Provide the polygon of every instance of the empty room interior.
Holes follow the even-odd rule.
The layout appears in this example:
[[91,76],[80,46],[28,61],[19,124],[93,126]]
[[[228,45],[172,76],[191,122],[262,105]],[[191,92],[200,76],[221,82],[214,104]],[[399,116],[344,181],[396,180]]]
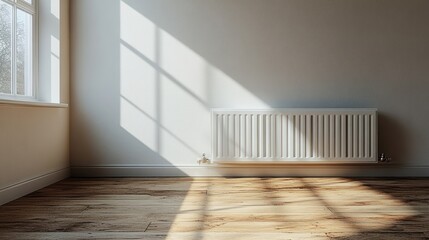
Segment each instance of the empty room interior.
[[373,239],[429,239],[429,1],[419,0],[0,0],[0,239],[55,239],[236,240],[283,239],[350,240]]

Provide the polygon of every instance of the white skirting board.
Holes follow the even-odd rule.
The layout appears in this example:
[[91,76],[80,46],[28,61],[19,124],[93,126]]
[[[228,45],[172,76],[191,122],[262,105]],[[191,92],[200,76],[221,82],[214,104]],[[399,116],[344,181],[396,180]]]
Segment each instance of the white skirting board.
[[70,175],[70,171],[69,167],[64,169],[58,170],[50,173],[20,182],[4,188],[0,189],[0,205],[1,205],[19,198],[35,191],[69,177]]
[[429,166],[396,166],[380,164],[381,165],[363,166],[344,166],[340,165],[301,166],[241,166],[146,166],[86,166],[81,166],[71,167],[71,173],[72,177],[224,177],[259,177],[263,176],[270,177],[429,177]]

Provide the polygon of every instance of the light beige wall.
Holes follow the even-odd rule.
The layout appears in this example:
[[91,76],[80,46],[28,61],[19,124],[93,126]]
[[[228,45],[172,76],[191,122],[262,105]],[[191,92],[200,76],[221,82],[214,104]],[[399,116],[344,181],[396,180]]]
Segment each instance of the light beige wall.
[[[35,190],[63,177],[67,176],[69,165],[69,109],[66,105],[69,101],[69,74],[68,39],[69,23],[68,18],[69,11],[68,0],[60,0],[60,6],[61,20],[53,24],[52,29],[56,28],[60,35],[60,63],[59,68],[61,87],[60,94],[63,105],[37,106],[0,102],[0,204]],[[39,69],[51,69],[50,48],[40,48],[48,53],[40,52],[40,56],[49,56],[46,58],[40,57]],[[43,81],[50,81],[50,72],[41,70],[39,78]],[[41,0],[40,4],[49,6],[50,0]],[[40,39],[49,39],[49,36],[40,36]],[[48,30],[41,34],[50,34]]]
[[[90,0],[74,0],[71,4],[72,47],[71,122],[71,162],[74,167],[192,167],[198,173],[196,158],[203,152],[210,153],[210,108],[323,107],[370,107],[379,109],[379,151],[392,156],[396,170],[423,168],[428,174],[429,116],[429,27],[429,1],[421,0],[218,0]],[[377,168],[372,175],[376,175],[381,168]]]
[[53,108],[47,107],[25,106],[8,105],[0,104],[0,151],[1,155],[0,160],[0,189],[28,180],[69,167],[68,152],[68,108]]

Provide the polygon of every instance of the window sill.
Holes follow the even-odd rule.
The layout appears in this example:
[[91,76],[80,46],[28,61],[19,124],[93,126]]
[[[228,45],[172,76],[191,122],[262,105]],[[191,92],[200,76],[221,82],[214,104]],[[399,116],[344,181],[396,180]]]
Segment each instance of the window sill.
[[14,100],[0,99],[0,106],[3,105],[17,105],[21,106],[38,107],[60,108],[68,108],[68,104],[64,103],[53,103],[36,101],[26,100]]

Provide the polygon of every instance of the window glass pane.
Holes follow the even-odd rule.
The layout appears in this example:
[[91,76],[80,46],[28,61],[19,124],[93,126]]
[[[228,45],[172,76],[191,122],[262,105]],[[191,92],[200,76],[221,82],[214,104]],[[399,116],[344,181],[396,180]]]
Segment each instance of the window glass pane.
[[32,4],[32,0],[25,0],[23,1],[31,5]]
[[12,6],[1,1],[0,2],[0,93],[12,94],[12,91],[12,46]]
[[16,90],[18,95],[32,96],[32,89],[33,69],[32,56],[33,52],[32,47],[32,15],[18,9],[17,12],[16,35]]

